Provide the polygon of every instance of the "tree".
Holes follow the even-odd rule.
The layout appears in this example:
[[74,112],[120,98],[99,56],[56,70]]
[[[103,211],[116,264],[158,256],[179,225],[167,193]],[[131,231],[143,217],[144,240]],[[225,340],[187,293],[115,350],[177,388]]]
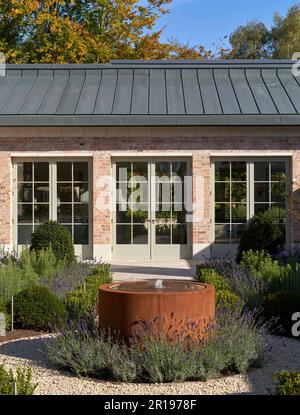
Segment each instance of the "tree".
[[288,10],[286,17],[282,17],[277,12],[274,17],[274,25],[271,31],[272,46],[274,51],[273,56],[274,59],[291,59],[295,52],[300,52],[300,6],[295,5]]
[[5,53],[7,62],[25,63],[58,63],[107,62],[112,59],[160,59],[168,56],[168,45],[159,42],[161,30],[155,31],[154,27],[159,17],[168,12],[167,6],[173,0],[148,0],[142,6],[139,0],[41,0],[0,0],[0,51]]
[[264,24],[260,22],[253,20],[244,26],[240,26],[230,35],[229,40],[232,47],[232,50],[229,52],[228,57],[234,59],[260,59],[268,57],[269,55],[268,51],[270,39],[268,30]]

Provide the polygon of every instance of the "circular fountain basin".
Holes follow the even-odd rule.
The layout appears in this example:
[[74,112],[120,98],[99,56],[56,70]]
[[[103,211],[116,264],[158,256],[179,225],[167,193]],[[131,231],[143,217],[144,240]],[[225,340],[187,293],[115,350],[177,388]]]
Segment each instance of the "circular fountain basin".
[[208,326],[215,316],[215,291],[214,286],[207,284],[203,284],[191,281],[175,280],[167,279],[169,280],[147,280],[124,282],[119,282],[103,285],[99,289],[99,328],[118,332],[123,337],[128,338],[134,336],[138,326],[142,321],[148,325],[154,324],[159,324],[159,329],[170,334],[170,326],[178,331],[183,324],[190,327],[194,327],[198,337],[204,337]]

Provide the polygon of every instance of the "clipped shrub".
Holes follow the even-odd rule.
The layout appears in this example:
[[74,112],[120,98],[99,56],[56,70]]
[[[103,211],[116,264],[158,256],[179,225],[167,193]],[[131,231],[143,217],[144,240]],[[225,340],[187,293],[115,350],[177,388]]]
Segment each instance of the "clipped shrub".
[[247,226],[247,227],[241,236],[238,248],[237,261],[242,261],[242,253],[250,250],[257,251],[264,250],[273,256],[277,254],[284,243],[284,236],[282,227],[276,223],[277,219],[277,210],[270,209],[264,212],[261,212],[251,218]]
[[21,328],[28,328],[38,330],[50,330],[66,320],[67,315],[65,307],[61,300],[52,293],[48,288],[40,286],[34,286],[21,291],[14,299],[14,318],[16,327]]
[[277,383],[276,390],[277,395],[300,395],[300,372],[295,372],[282,371],[275,373],[274,378],[274,379]]
[[112,282],[112,276],[110,270],[110,265],[105,263],[95,267],[91,274],[87,277],[82,285],[66,293],[65,302],[68,313],[70,319],[77,320],[87,315],[92,312],[98,303],[99,295],[99,287],[104,284]]
[[294,323],[292,320],[292,315],[296,312],[300,311],[300,295],[291,293],[279,292],[267,295],[262,304],[264,317],[268,320],[271,320],[272,317],[279,317],[278,324],[283,328],[283,334],[287,336],[292,336],[291,330]]
[[32,373],[31,368],[24,369],[22,368],[17,368],[15,376],[11,368],[8,372],[3,365],[0,365],[0,395],[14,395],[14,381],[16,382],[17,394],[20,395],[33,395],[37,385],[32,384]]
[[52,250],[57,259],[62,260],[66,260],[66,262],[70,263],[74,262],[75,258],[74,247],[72,237],[70,233],[67,228],[61,225],[54,221],[48,221],[43,224],[39,226],[32,236],[32,241],[31,246],[29,250],[38,252],[42,250],[47,250],[50,246]]

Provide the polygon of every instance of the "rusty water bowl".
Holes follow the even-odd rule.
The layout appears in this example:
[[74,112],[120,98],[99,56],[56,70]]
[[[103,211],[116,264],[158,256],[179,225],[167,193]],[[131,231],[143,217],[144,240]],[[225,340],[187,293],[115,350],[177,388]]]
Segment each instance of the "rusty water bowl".
[[102,285],[99,289],[99,328],[119,333],[123,338],[129,338],[135,335],[138,323],[143,322],[149,325],[159,322],[160,326],[158,329],[170,334],[170,327],[177,331],[185,329],[188,325],[189,330],[193,329],[192,337],[204,337],[207,330],[207,326],[215,319],[215,290],[214,286],[191,281],[168,279],[162,280],[145,280],[125,282],[118,282]]

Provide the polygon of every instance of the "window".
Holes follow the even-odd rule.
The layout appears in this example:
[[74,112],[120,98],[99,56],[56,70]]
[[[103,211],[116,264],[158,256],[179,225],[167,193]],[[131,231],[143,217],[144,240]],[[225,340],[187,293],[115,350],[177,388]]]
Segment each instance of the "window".
[[89,241],[89,169],[88,162],[84,161],[56,161],[52,162],[36,161],[25,161],[23,162],[17,162],[15,166],[17,190],[16,194],[17,218],[17,224],[16,228],[17,238],[17,243],[21,245],[30,243],[32,234],[40,224],[50,219],[56,220],[63,225],[66,226],[72,235],[75,244],[82,245],[87,245]]
[[286,161],[281,160],[229,161],[220,161],[214,161],[214,218],[215,242],[221,244],[233,244],[238,243],[241,234],[245,228],[247,221],[255,214],[259,212],[263,212],[271,208],[274,210],[278,218],[278,223],[285,227],[285,215],[287,192],[286,188],[287,184],[287,174]]

